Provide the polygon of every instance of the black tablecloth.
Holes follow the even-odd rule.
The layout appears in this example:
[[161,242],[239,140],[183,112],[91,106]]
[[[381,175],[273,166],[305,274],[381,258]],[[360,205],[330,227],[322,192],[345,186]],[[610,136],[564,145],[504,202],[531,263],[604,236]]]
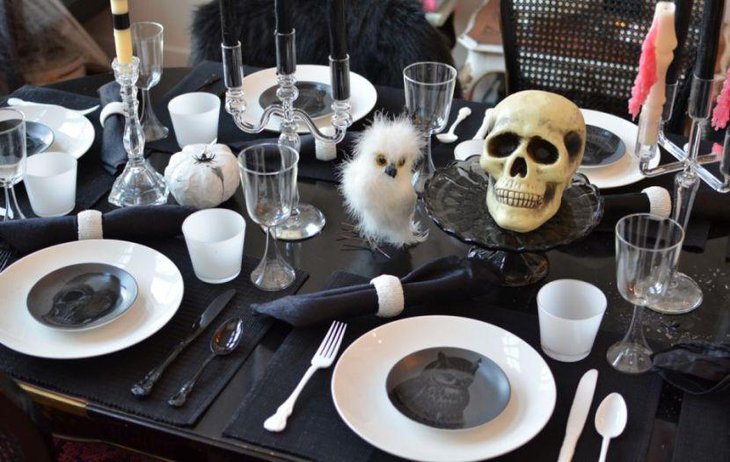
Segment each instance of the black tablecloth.
[[[309,361],[325,334],[327,325],[314,328],[294,330],[285,340],[273,359],[265,375],[250,394],[246,396],[236,416],[225,429],[225,435],[281,451],[321,461],[340,461],[395,460],[392,456],[375,449],[355,435],[338,416],[329,391],[333,368],[318,371],[301,394],[286,430],[281,433],[268,433],[261,425],[290,394],[309,365]],[[557,396],[555,411],[545,428],[532,440],[521,448],[495,460],[520,461],[556,460],[561,446],[569,411],[577,385],[584,372],[591,368],[599,369],[597,388],[586,426],[577,446],[574,461],[597,460],[602,440],[593,427],[593,417],[601,400],[611,392],[619,392],[625,397],[629,411],[628,425],[621,436],[612,441],[608,461],[644,461],[660,395],[661,379],[655,374],[628,376],[613,370],[605,358],[606,349],[619,337],[600,331],[594,347],[588,358],[575,363],[561,363],[545,357],[556,380]],[[409,307],[405,313],[409,316],[432,314],[448,314],[479,319],[499,326],[519,336],[540,352],[538,322],[535,316],[484,304],[477,300],[449,304],[448,310],[439,310],[437,306]],[[373,328],[384,323],[383,319],[367,316],[349,322],[341,352],[357,338]],[[364,279],[347,273],[336,273],[330,286],[342,286],[362,283]]]
[[[18,379],[53,390],[143,417],[171,424],[185,426],[193,425],[238,369],[271,326],[271,320],[254,314],[248,304],[271,300],[282,295],[294,293],[306,279],[306,273],[298,272],[296,281],[289,289],[279,292],[264,292],[254,287],[250,280],[250,274],[258,261],[251,258],[244,258],[241,274],[229,283],[214,285],[201,282],[194,275],[184,241],[180,237],[163,241],[147,242],[149,246],[168,256],[181,271],[185,284],[183,301],[174,317],[158,332],[143,342],[119,352],[95,358],[75,360],[52,360],[29,357],[0,345],[0,369]],[[215,321],[169,366],[149,397],[137,400],[130,392],[131,386],[145,376],[148,371],[162,362],[176,344],[190,332],[190,327],[216,296],[230,288],[236,289],[237,294]],[[240,346],[229,356],[218,358],[212,362],[183,407],[178,409],[168,406],[166,402],[191,376],[210,353],[209,344],[212,333],[223,320],[239,315],[244,321],[244,335]]]

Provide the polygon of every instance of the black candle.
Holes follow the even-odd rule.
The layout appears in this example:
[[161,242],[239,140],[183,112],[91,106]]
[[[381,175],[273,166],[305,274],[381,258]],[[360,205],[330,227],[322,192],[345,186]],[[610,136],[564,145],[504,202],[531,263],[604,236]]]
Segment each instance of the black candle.
[[328,0],[329,12],[328,20],[330,45],[330,54],[331,58],[338,60],[347,58],[347,36],[344,0]]
[[706,0],[704,3],[704,11],[701,29],[701,34],[700,41],[697,52],[697,58],[694,69],[694,75],[698,78],[708,80],[713,79],[715,62],[719,43],[719,38],[723,21],[724,7],[724,0]]
[[222,37],[222,41],[225,46],[232,47],[238,43],[238,40],[233,32],[232,21],[233,16],[235,15],[233,7],[233,0],[219,0],[221,23]]
[[687,36],[691,15],[693,0],[675,0],[675,32],[677,39],[677,46],[674,51],[674,57],[667,71],[666,78],[666,84],[670,85],[674,84],[678,81],[679,67],[682,55],[683,46]]
[[289,8],[289,2],[286,0],[275,0],[276,24],[276,32],[282,34],[289,34],[293,31],[293,27],[291,19],[291,12]]

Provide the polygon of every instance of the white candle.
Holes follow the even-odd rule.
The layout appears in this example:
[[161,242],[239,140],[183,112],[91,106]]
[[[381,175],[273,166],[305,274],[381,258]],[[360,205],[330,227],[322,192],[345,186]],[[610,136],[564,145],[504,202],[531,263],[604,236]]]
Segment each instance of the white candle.
[[653,24],[657,27],[657,32],[655,44],[656,50],[656,56],[657,80],[651,88],[646,100],[643,105],[639,125],[638,141],[645,145],[653,145],[657,144],[660,120],[665,100],[666,72],[674,56],[673,50],[677,47],[677,40],[674,23],[675,19],[675,3],[667,1],[658,1],[656,6]]
[[128,0],[110,0],[114,31],[115,48],[118,61],[121,64],[130,64],[132,60],[132,44],[129,14]]

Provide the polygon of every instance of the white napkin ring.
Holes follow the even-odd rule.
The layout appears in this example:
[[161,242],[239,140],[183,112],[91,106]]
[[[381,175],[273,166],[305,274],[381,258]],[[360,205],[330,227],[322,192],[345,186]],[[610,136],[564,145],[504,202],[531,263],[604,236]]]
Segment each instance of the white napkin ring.
[[110,102],[104,106],[101,112],[99,118],[102,129],[105,121],[109,116],[117,114],[124,115],[124,104],[121,102]]
[[656,186],[651,186],[642,190],[642,193],[647,194],[650,204],[650,213],[658,216],[662,218],[667,218],[671,215],[672,207],[672,201],[671,196],[668,190],[662,187]]
[[403,288],[399,278],[391,275],[381,275],[369,281],[375,288],[378,299],[378,310],[376,315],[380,317],[394,317],[398,315],[403,311],[405,304]]
[[[337,159],[337,148],[336,144],[332,143],[325,142],[318,140],[315,136],[315,155],[317,160],[324,161],[329,161]],[[331,126],[326,126],[319,130],[324,134],[330,136],[335,135],[335,128]]]
[[77,217],[78,231],[78,240],[97,239],[103,239],[102,218],[102,212],[95,210],[86,210],[78,213]]

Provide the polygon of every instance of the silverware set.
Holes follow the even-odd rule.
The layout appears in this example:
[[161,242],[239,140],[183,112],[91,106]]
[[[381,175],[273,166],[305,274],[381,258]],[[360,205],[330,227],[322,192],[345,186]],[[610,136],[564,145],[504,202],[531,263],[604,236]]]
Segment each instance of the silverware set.
[[[215,298],[201,315],[192,325],[189,335],[178,343],[162,362],[147,373],[143,379],[133,385],[131,389],[132,394],[138,397],[144,397],[150,394],[154,386],[168,366],[174,361],[181,352],[201,334],[224,309],[236,293],[235,289],[229,289]],[[168,404],[175,407],[179,407],[185,404],[188,395],[192,390],[197,380],[208,365],[216,357],[232,353],[241,341],[243,325],[241,318],[231,318],[220,325],[211,339],[210,347],[212,353],[204,362],[192,378],[183,385],[178,392],[168,400]]]
[[[597,369],[591,369],[584,374],[579,382],[570,411],[566,427],[566,433],[557,462],[568,462],[572,460],[576,445],[581,434],[588,416],[593,399],[597,382],[598,374]],[[625,401],[620,393],[611,393],[600,403],[595,416],[595,426],[597,431],[603,438],[599,462],[605,462],[610,439],[619,436],[625,428],[627,420],[627,410]]]

